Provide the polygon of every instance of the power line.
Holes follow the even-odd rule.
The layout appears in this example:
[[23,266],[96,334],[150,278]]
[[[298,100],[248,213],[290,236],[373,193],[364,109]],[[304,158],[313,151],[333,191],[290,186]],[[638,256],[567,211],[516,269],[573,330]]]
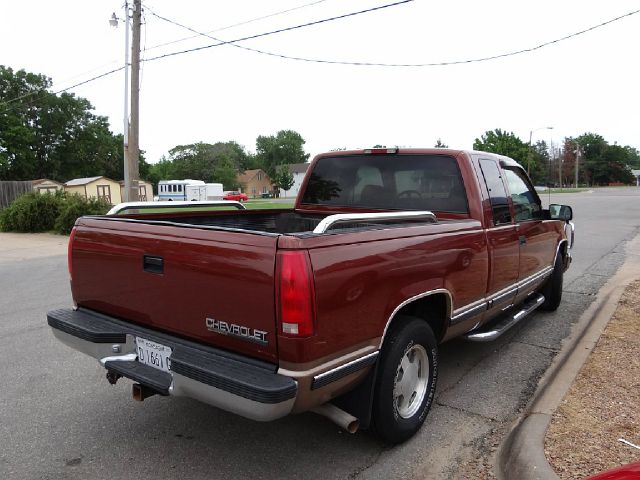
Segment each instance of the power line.
[[[275,53],[235,44],[235,43],[267,35],[263,34],[229,41],[221,40],[176,22],[150,11],[150,13],[160,19],[203,36],[214,39],[220,43],[197,48],[180,52],[176,52],[165,55],[169,56],[228,44],[240,48],[257,53],[284,59],[313,63],[359,66],[398,67],[433,67],[485,62],[532,52],[584,34],[631,16],[640,13],[639,9],[611,19],[574,33],[531,47],[515,51],[478,58],[426,63],[392,63],[370,62],[346,61],[306,58]],[[165,57],[159,56],[148,60],[153,60]]]
[[[285,10],[280,11],[270,14],[222,27],[203,33],[191,30],[198,35],[191,36],[163,43],[149,47],[148,50],[150,50],[177,43],[192,39],[201,36],[218,32],[262,20],[294,11],[325,2],[326,0],[318,0],[305,4]],[[149,8],[145,4],[145,8]]]
[[276,34],[321,24],[333,21],[347,18],[362,14],[380,10],[414,1],[415,0],[401,0],[396,2],[367,9],[324,19],[275,30],[259,34],[252,35],[228,41],[220,41],[217,43],[169,53],[150,58],[145,61],[152,61],[169,57],[211,48],[243,41],[250,40]]
[[[251,39],[263,37],[275,34],[329,22],[335,20],[342,19],[406,3],[411,2],[415,0],[402,0],[397,2],[359,11],[302,24],[262,33],[230,41],[219,41],[219,43],[187,50],[174,52],[149,58],[144,60],[145,62],[152,61],[191,52],[224,45]],[[112,74],[124,69],[126,67],[122,66],[117,68],[75,84],[53,93],[58,94],[77,87],[94,81]],[[39,92],[32,92],[0,103],[0,105],[6,105]],[[181,25],[179,25],[184,28],[188,28]]]
[[[426,67],[443,66],[476,63],[494,60],[532,52],[584,34],[626,18],[638,14],[640,10],[636,10],[611,19],[582,30],[532,47],[510,52],[472,59],[428,63],[398,64],[390,63],[337,61],[297,57],[259,50],[234,44],[239,42],[302,28],[377,10],[413,1],[414,0],[404,0],[397,2],[361,11],[307,23],[228,41],[222,41],[218,43],[152,57],[144,60],[146,62],[224,45],[232,45],[259,53],[285,59],[317,63],[330,64],[360,66],[398,67]],[[110,75],[124,69],[124,65],[117,68],[54,92],[55,95]],[[30,92],[9,100],[0,103],[0,105],[6,105],[30,96],[40,94],[41,90],[37,92]],[[160,16],[150,11],[155,16],[178,26],[196,32],[195,30]],[[202,36],[209,36],[198,32]]]

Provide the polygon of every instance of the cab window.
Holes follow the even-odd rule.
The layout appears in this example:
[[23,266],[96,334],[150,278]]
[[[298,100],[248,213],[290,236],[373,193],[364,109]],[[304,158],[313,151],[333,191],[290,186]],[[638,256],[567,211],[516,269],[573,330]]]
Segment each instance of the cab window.
[[496,162],[488,159],[481,159],[479,162],[489,196],[492,209],[493,222],[495,226],[507,224],[511,223],[511,215],[508,202],[506,190],[503,183],[500,171]]

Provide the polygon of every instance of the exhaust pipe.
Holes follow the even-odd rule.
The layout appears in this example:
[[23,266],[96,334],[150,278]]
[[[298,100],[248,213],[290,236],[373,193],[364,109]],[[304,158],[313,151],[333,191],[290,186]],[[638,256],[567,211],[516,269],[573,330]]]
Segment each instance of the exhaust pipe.
[[355,417],[345,411],[330,403],[326,403],[311,409],[311,411],[327,418],[348,432],[353,434],[359,429],[359,420]]
[[154,395],[158,392],[150,388],[135,382],[132,386],[132,395],[134,400],[143,402],[147,398]]

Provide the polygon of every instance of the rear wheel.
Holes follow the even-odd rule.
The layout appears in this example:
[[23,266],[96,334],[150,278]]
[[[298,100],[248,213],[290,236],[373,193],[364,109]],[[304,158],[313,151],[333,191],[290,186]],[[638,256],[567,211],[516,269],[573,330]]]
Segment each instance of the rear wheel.
[[424,320],[408,316],[397,317],[387,336],[382,350],[375,388],[373,408],[373,421],[377,434],[383,439],[391,443],[400,443],[414,435],[424,421],[432,403],[436,385],[438,353],[435,337],[430,327]]
[[550,311],[555,311],[559,307],[562,298],[563,280],[564,267],[561,254],[557,255],[553,271],[550,278],[542,289],[541,292],[545,298],[544,303],[539,307],[543,310]]

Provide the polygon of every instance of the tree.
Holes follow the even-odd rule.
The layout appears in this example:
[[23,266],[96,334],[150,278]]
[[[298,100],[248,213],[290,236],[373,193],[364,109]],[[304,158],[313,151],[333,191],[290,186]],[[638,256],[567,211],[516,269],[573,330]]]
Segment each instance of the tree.
[[[93,107],[88,100],[66,93],[58,95],[50,93],[51,81],[48,77],[19,70],[14,72],[11,68],[0,65],[0,180],[28,180],[45,177],[63,182],[72,178],[103,175],[116,179],[123,178],[122,136],[113,135],[106,118],[92,113]],[[148,171],[148,166],[142,158],[140,166],[141,177]]]
[[[597,185],[607,185],[611,183],[634,183],[635,180],[630,170],[639,161],[637,149],[628,146],[610,145],[601,135],[593,133],[586,133],[573,139],[565,139],[572,148],[580,148],[581,154],[581,159],[578,167],[580,175],[588,184]],[[568,169],[575,176],[575,161]]]
[[286,165],[306,162],[310,155],[305,153],[303,147],[305,141],[300,134],[292,130],[281,130],[274,136],[258,136],[256,140],[256,158],[262,168],[273,180],[276,176],[279,165]]
[[[237,175],[239,171],[243,170],[248,163],[248,157],[243,147],[233,141],[211,144],[200,142],[187,145],[178,145],[170,150],[168,159],[164,158],[153,170],[153,176],[156,181],[164,179],[184,179],[189,178],[211,182],[222,183],[226,189],[237,189],[239,185],[237,181]],[[166,178],[158,178],[162,175]]]
[[473,149],[495,153],[507,156],[517,161],[526,168],[529,157],[529,146],[511,132],[503,132],[500,128],[495,130],[485,132],[480,139],[476,138],[473,145]]
[[449,148],[449,146],[447,144],[443,143],[441,139],[439,138],[438,138],[436,143],[434,146],[434,148]]
[[522,165],[524,169],[529,171],[531,178],[534,183],[547,183],[550,181],[548,169],[549,165],[549,155],[546,142],[542,141],[538,141],[535,145],[530,146],[519,138],[512,132],[505,132],[500,129],[485,132],[480,138],[475,140],[473,145],[473,149],[495,153],[507,156],[513,159]]
[[281,190],[285,191],[290,190],[294,183],[294,178],[292,173],[288,169],[287,165],[280,165],[277,169],[275,177],[272,177],[272,183],[276,190],[276,196],[279,196],[279,191]]

